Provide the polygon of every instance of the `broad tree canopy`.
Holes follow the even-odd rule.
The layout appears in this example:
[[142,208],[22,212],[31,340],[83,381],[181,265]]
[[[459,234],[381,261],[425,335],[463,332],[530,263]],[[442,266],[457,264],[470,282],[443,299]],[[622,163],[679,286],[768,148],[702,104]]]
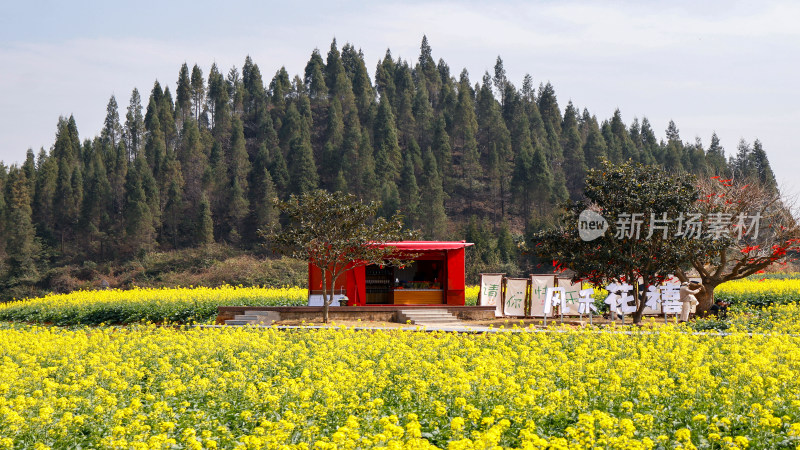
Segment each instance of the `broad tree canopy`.
[[[687,267],[689,262],[685,243],[685,227],[677,220],[692,207],[698,196],[694,178],[688,175],[671,175],[659,167],[629,162],[617,165],[604,161],[599,169],[592,169],[587,174],[584,191],[585,201],[566,205],[558,228],[537,233],[531,241],[532,251],[542,258],[552,259],[557,267],[572,269],[575,273],[572,281],[585,280],[601,286],[613,283],[626,283],[637,285],[640,277],[644,285],[657,284],[680,267]],[[644,291],[637,302],[634,322],[639,322],[645,307]]]

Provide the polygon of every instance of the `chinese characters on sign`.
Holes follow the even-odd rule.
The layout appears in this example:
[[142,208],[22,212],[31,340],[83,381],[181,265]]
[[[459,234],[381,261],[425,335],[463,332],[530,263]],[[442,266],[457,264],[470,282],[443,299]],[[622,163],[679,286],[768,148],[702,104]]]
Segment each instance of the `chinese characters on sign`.
[[675,225],[674,237],[681,237],[687,239],[699,239],[705,237],[715,240],[725,237],[735,237],[739,239],[747,236],[758,237],[761,215],[757,213],[752,215],[741,213],[735,216],[727,213],[709,213],[704,216],[698,213],[685,214],[681,212],[676,218],[670,218],[667,213],[663,213],[659,216],[654,213],[650,213],[648,221],[644,213],[621,213],[615,222],[616,230],[614,237],[618,239],[650,239],[654,236],[668,239],[671,225]]
[[505,295],[504,314],[507,316],[525,316],[525,310],[527,295],[528,279],[506,278],[506,288]]
[[502,291],[502,284],[503,274],[481,274],[479,301],[479,305],[484,306],[496,306],[495,315],[498,316],[502,316],[502,303],[501,299]]

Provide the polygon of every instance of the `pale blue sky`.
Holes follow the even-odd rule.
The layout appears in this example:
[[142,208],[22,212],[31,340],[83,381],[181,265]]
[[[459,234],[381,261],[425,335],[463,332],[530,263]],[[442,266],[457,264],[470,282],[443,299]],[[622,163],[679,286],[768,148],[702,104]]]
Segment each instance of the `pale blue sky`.
[[371,72],[388,47],[401,58],[416,61],[422,35],[427,33],[435,59],[444,58],[455,76],[466,66],[474,83],[493,66],[498,53],[503,59],[509,77],[518,87],[525,73],[554,85],[562,110],[569,100],[605,120],[619,107],[626,123],[646,115],[661,138],[669,120],[675,120],[685,141],[692,141],[698,135],[706,146],[715,130],[729,154],[735,152],[738,139],[761,139],[780,181],[795,192],[799,186],[795,174],[799,168],[796,129],[800,119],[800,4],[791,1],[753,2],[668,2],[515,1],[481,2],[374,2],[366,6],[354,1],[260,2],[112,2],[14,1],[0,3],[0,161],[20,162],[28,148],[51,147],[59,115],[74,114],[82,139],[99,133],[109,96],[115,94],[123,112],[134,86],[146,97],[155,79],[174,88],[181,63],[198,64],[206,75],[213,61],[225,72],[233,65],[240,67],[248,53],[260,67],[266,83],[283,64],[292,75],[301,72],[315,46],[325,54],[334,35],[341,46],[347,41],[362,49]]

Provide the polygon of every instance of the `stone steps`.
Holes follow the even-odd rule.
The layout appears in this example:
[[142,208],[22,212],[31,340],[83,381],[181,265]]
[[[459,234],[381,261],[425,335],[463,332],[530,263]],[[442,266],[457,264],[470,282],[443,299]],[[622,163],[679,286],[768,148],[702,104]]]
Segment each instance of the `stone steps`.
[[225,324],[231,326],[244,326],[248,325],[263,326],[269,326],[280,319],[280,313],[273,311],[245,311],[245,314],[235,315],[233,319],[229,319],[225,321]]
[[445,309],[410,309],[398,311],[398,323],[409,323],[415,325],[440,327],[455,326],[461,326],[464,324]]

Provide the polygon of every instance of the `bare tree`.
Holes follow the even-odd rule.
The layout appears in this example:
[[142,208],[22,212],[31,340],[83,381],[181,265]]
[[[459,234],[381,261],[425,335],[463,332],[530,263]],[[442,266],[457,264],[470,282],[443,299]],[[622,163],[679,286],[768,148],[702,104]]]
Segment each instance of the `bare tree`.
[[[785,263],[792,251],[797,251],[800,240],[800,228],[792,212],[793,200],[782,196],[779,190],[752,179],[726,179],[716,176],[699,181],[700,196],[696,204],[696,212],[704,218],[702,239],[687,239],[686,243],[691,265],[702,280],[703,289],[697,297],[699,302],[698,311],[703,312],[708,310],[714,302],[714,289],[724,282],[743,278],[761,272],[776,263]],[[688,281],[689,274],[679,268],[676,274],[682,281]]]

